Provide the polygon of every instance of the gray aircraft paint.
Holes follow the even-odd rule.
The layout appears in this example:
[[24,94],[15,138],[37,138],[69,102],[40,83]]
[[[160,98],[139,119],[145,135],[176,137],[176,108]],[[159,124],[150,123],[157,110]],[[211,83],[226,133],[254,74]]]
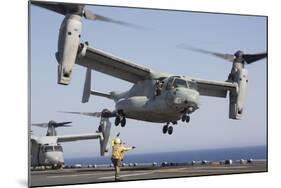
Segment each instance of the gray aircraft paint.
[[[76,59],[75,63],[83,66],[127,81],[137,85],[143,81],[143,83],[147,80],[146,84],[142,84],[140,86],[136,86],[135,90],[131,90],[122,94],[123,99],[115,92],[111,92],[107,94],[92,91],[89,93],[114,99],[116,103],[116,107],[115,111],[123,111],[123,116],[139,120],[144,120],[154,122],[172,122],[178,120],[187,113],[191,113],[198,108],[198,95],[218,97],[226,97],[228,93],[230,100],[229,109],[229,118],[234,119],[240,119],[242,115],[247,83],[247,71],[243,68],[238,67],[245,62],[235,61],[234,58],[233,67],[234,67],[231,72],[233,79],[225,81],[202,80],[203,79],[189,78],[197,85],[197,89],[181,88],[176,91],[176,97],[170,94],[163,94],[162,98],[158,95],[155,100],[148,96],[153,92],[153,88],[151,85],[155,79],[169,79],[174,74],[167,74],[155,71],[140,65],[135,64],[102,51],[89,47],[87,43],[83,44],[78,44],[76,40],[66,37],[66,40],[59,40],[59,46],[64,46],[64,49],[72,49],[63,51],[63,56],[75,57],[68,61],[58,62],[62,64],[62,67],[67,67],[67,71],[66,74],[58,74],[58,80],[63,80],[60,84],[68,85],[70,81],[70,76],[72,73],[73,59]],[[81,18],[80,13],[83,13],[79,10],[78,12],[73,12],[61,13],[66,14],[64,22],[71,23],[71,18],[74,17]],[[75,24],[69,24],[68,29],[73,30],[77,29]],[[195,106],[193,110],[187,111],[191,105]],[[157,116],[157,114],[162,111],[161,115],[162,119]],[[60,39],[62,35],[66,35],[66,33],[60,32]],[[169,118],[165,112],[169,112],[170,117]],[[64,76],[69,77],[65,81]],[[76,46],[76,48],[71,48],[71,46]],[[59,69],[59,71],[64,71],[64,69]],[[78,9],[82,6],[77,5]],[[151,112],[146,114],[144,111]],[[144,91],[137,91],[143,89]],[[143,95],[139,94],[143,92]]]
[[30,150],[31,156],[31,166],[48,166],[59,167],[64,164],[63,147],[59,144],[62,142],[69,142],[83,140],[95,139],[99,139],[100,145],[100,155],[103,156],[108,152],[109,148],[109,140],[111,125],[108,118],[102,118],[100,122],[99,131],[100,132],[94,133],[81,134],[71,135],[39,136],[31,135],[31,146]]

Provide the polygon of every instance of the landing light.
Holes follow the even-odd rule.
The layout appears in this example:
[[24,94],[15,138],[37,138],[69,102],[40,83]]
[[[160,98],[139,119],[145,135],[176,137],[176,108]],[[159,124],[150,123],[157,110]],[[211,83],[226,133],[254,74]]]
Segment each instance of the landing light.
[[194,107],[190,106],[189,108],[188,106],[188,110],[189,112],[193,112],[194,111]]
[[182,99],[178,97],[177,96],[174,100],[174,103],[177,104],[181,104],[182,103]]

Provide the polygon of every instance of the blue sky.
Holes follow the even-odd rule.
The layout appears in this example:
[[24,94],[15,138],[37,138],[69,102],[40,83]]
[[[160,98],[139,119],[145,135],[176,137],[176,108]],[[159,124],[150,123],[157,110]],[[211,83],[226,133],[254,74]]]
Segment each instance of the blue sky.
[[[82,41],[89,41],[90,45],[131,61],[151,68],[179,75],[185,75],[215,80],[225,80],[231,68],[231,63],[209,56],[182,50],[175,47],[182,43],[214,51],[232,53],[238,50],[242,50],[249,53],[261,52],[266,50],[266,17],[260,17],[169,11],[93,6],[87,6],[87,8],[106,16],[116,19],[139,24],[151,28],[150,30],[137,30],[116,25],[83,19]],[[162,124],[148,123],[129,119],[125,128],[113,127],[112,132],[114,134],[120,131],[124,142],[137,146],[136,153],[230,147],[236,147],[252,145],[262,145],[266,143],[266,60],[262,60],[252,65],[247,66],[249,73],[249,82],[243,117],[240,121],[228,119],[228,99],[200,97],[200,109],[191,115],[191,120],[189,124],[181,122],[174,127],[174,133],[170,136],[162,134]],[[94,132],[97,128],[99,120],[94,118],[56,113],[61,110],[78,111],[100,111],[105,108],[114,109],[114,103],[108,99],[92,96],[89,103],[82,105],[81,100],[85,74],[84,67],[75,66],[70,86],[62,86],[57,84],[57,65],[55,57],[59,27],[63,16],[32,5],[31,10],[31,122],[46,122],[52,119],[56,121],[73,121],[73,128],[58,128],[59,134],[70,134],[90,132]],[[130,83],[93,71],[92,82],[92,88],[99,91],[122,91],[131,88]],[[95,156],[99,154],[99,147],[98,140],[92,141],[83,141],[63,144],[66,157]],[[33,127],[33,133],[37,135],[44,135],[47,130]]]

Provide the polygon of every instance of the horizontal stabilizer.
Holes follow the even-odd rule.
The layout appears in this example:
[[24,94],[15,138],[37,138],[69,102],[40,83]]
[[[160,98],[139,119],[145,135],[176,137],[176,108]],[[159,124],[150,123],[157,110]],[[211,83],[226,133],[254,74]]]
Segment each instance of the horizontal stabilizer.
[[103,140],[104,138],[102,133],[91,133],[89,134],[85,134],[69,135],[63,135],[57,136],[58,140],[58,142],[70,142],[82,140],[98,139]]
[[112,95],[109,93],[99,92],[95,91],[91,91],[90,94],[98,96],[107,98],[112,99],[113,99]]

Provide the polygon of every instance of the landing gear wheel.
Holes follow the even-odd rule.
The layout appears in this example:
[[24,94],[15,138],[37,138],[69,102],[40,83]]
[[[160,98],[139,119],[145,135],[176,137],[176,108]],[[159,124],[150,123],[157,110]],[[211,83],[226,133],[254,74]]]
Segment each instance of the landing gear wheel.
[[166,134],[168,130],[168,125],[164,125],[166,126],[163,126],[162,132],[164,133],[162,134]]
[[188,123],[190,120],[190,116],[186,116],[186,120],[184,120]]
[[56,164],[52,165],[51,164],[51,169],[56,170],[54,169],[58,169],[58,165]]
[[121,127],[125,127],[126,123],[126,118],[124,116],[121,120]]
[[60,165],[57,165],[57,169],[61,169],[62,167],[61,163]]
[[120,124],[120,120],[121,121],[119,116],[118,115],[115,119],[115,126],[118,126]]
[[184,114],[181,119],[183,123],[184,122],[185,122],[187,118],[186,114],[185,116]]
[[170,136],[173,132],[173,128],[174,127],[170,126],[168,128],[168,133]]

